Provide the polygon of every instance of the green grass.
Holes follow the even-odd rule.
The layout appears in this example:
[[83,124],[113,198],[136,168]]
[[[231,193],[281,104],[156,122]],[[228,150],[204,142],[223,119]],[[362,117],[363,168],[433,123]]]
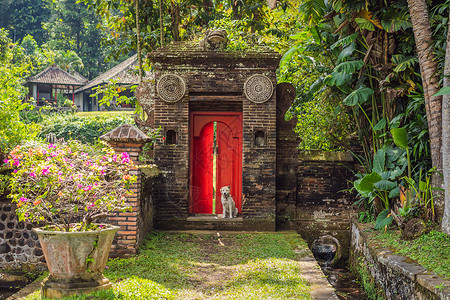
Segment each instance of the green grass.
[[416,261],[425,268],[436,273],[446,279],[450,279],[450,236],[444,233],[436,231],[432,231],[427,234],[423,235],[417,239],[412,241],[405,241],[400,239],[401,235],[399,231],[388,231],[385,233],[377,231],[373,233],[374,239],[380,242],[382,245],[390,247],[394,252],[410,258]]
[[[109,262],[104,274],[115,284],[112,290],[94,293],[87,296],[79,296],[66,299],[257,299],[312,299],[309,293],[310,285],[302,277],[302,271],[298,263],[299,255],[293,252],[295,248],[307,248],[305,242],[296,234],[239,234],[227,235],[221,238],[211,235],[152,233],[148,235],[138,255],[125,259],[114,259]],[[39,293],[35,292],[25,299],[39,299]]]

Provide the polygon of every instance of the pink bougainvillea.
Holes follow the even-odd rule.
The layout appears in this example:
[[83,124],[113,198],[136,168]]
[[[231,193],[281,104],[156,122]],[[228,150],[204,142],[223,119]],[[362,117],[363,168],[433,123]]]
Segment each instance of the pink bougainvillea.
[[[92,222],[96,219],[107,215],[113,211],[131,209],[125,202],[126,196],[132,194],[130,187],[136,180],[136,176],[129,175],[129,170],[135,168],[129,154],[125,152],[118,155],[109,147],[105,146],[101,153],[93,153],[86,150],[84,146],[77,142],[71,142],[67,144],[53,144],[16,147],[3,162],[14,170],[11,182],[11,197],[17,204],[17,214],[20,220],[28,219],[34,222],[45,222],[56,226],[62,230],[87,230]],[[74,225],[78,220],[83,220]]]

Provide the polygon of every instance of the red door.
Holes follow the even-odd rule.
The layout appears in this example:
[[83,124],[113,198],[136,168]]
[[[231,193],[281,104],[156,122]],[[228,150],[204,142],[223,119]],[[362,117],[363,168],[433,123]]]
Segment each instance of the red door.
[[[225,113],[193,112],[191,115],[191,146],[190,169],[190,213],[202,214],[222,213],[222,209],[220,189],[223,186],[231,186],[231,194],[235,201],[240,213],[241,211],[242,177],[242,114],[234,112],[232,113]],[[213,210],[213,192],[215,188],[216,194],[215,212]],[[216,169],[213,168],[214,150],[216,150]],[[214,149],[214,136],[216,136],[216,148]],[[215,174],[215,186],[213,186],[213,178]]]

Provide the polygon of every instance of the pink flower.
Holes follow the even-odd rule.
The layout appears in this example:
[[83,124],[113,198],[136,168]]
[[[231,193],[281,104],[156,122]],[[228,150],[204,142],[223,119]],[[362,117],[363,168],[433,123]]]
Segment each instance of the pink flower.
[[47,167],[42,170],[42,175],[45,175],[49,173],[50,166]]
[[28,201],[28,198],[24,197],[22,197],[18,200],[21,202],[25,202]]
[[113,159],[116,163],[117,161],[117,155],[113,155]]
[[82,188],[82,184],[80,184],[76,185],[80,188]]
[[5,164],[8,163],[9,160],[8,159],[4,159],[4,161],[3,161]]
[[16,173],[19,171],[17,170],[12,171],[15,173]]
[[30,175],[28,176],[32,177],[36,177],[36,175],[34,171],[28,174]]
[[92,190],[92,185],[89,185],[85,187],[84,190],[85,191],[86,191]]
[[125,163],[129,163],[130,161],[130,157],[128,153],[126,152],[124,152],[120,155],[122,155],[122,161],[123,165]]
[[14,159],[13,166],[19,166],[20,165],[20,161],[18,159]]

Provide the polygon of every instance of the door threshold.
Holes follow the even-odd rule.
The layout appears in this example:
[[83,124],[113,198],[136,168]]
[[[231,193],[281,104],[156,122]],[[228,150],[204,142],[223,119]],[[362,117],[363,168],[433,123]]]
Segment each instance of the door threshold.
[[222,215],[220,214],[216,215],[201,215],[189,216],[187,219],[187,221],[194,222],[204,221],[221,222],[243,222],[243,218],[242,217],[230,218],[222,218]]

